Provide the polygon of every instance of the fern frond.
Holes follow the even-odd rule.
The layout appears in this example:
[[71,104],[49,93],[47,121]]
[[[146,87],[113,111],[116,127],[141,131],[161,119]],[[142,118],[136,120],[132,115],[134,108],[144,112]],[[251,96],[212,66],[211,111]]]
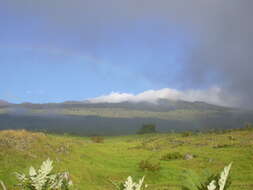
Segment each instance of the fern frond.
[[216,190],[216,181],[215,180],[211,181],[211,182],[207,187],[208,190]]
[[0,180],[0,184],[2,188],[2,190],[7,190],[7,189],[4,183],[2,183],[4,182]]
[[224,188],[226,184],[229,174],[232,164],[231,162],[229,165],[225,167],[223,171],[221,172],[219,181],[218,182],[219,186],[219,190],[224,190]]

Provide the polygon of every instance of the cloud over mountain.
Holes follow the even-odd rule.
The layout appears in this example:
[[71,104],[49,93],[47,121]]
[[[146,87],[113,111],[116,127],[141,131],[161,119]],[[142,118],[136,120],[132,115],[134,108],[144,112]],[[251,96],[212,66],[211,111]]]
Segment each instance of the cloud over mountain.
[[224,98],[224,93],[222,89],[218,87],[213,87],[208,89],[202,90],[192,90],[194,89],[186,90],[182,91],[174,89],[166,88],[158,90],[148,90],[138,94],[111,92],[110,94],[101,96],[94,98],[88,100],[88,102],[93,103],[114,103],[127,102],[125,101],[132,102],[146,102],[155,103],[160,99],[165,99],[177,101],[178,100],[188,101],[192,102],[197,101],[201,101],[213,104],[225,106],[234,107],[238,106],[239,98],[231,96],[226,96],[226,98]]

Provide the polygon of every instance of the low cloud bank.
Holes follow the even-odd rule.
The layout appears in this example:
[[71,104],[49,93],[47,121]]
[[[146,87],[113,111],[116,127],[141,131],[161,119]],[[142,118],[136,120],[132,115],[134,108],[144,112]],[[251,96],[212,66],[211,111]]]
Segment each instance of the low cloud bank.
[[88,102],[93,103],[114,103],[127,102],[125,101],[132,102],[143,102],[156,103],[160,99],[166,99],[175,101],[180,100],[188,101],[192,102],[197,101],[201,101],[212,104],[231,107],[236,107],[240,104],[240,99],[237,97],[232,96],[225,93],[221,88],[217,87],[212,87],[212,88],[201,90],[195,90],[191,89],[182,91],[174,89],[166,88],[158,90],[148,90],[138,94],[111,92],[110,94],[101,96],[94,98],[88,100]]

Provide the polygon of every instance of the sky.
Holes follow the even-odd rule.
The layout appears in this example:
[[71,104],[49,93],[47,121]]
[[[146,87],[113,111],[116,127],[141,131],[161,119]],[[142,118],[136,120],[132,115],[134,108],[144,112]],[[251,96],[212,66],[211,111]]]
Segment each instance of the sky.
[[39,103],[52,102],[60,102],[70,100],[90,100],[94,102],[147,101],[154,101],[159,98],[180,99],[191,101],[204,101],[220,105],[253,108],[253,90],[252,86],[253,78],[252,72],[253,68],[253,23],[252,0],[155,0],[71,0],[21,0],[0,0],[0,98],[14,103],[29,102]]

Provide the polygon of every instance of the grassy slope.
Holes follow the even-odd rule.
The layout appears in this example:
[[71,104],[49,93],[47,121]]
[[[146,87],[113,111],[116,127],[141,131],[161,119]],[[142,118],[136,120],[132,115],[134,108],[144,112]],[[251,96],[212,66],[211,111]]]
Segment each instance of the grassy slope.
[[[233,183],[232,190],[241,189],[248,190],[253,188],[253,131],[240,131],[223,134],[206,134],[184,137],[180,134],[163,134],[138,136],[106,137],[104,143],[92,143],[88,137],[78,137],[51,135],[39,133],[34,133],[23,131],[2,131],[0,134],[0,179],[4,180],[10,190],[16,188],[12,185],[16,183],[13,172],[18,171],[26,172],[31,165],[38,167],[42,161],[49,157],[54,160],[55,169],[59,171],[69,171],[75,184],[77,189],[98,190],[114,189],[109,180],[121,181],[130,175],[136,178],[146,175],[146,182],[153,189],[180,189],[180,185],[185,183],[185,176],[191,176],[195,179],[202,178],[204,171],[221,171],[224,166],[233,160],[232,175]],[[191,160],[161,161],[161,170],[155,173],[142,171],[138,168],[138,164],[141,160],[149,158],[156,162],[164,154],[170,152],[180,152],[183,154],[190,153],[198,156]],[[225,144],[230,146],[223,148],[213,148],[213,146]],[[234,140],[228,137],[233,136]]]

